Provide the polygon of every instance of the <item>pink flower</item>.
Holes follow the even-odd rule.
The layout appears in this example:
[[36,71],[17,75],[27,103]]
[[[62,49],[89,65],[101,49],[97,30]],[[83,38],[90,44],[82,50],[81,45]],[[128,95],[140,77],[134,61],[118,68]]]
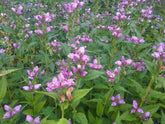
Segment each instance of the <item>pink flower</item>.
[[13,108],[13,109],[9,106],[8,105],[4,105],[4,110],[8,111],[4,114],[3,119],[9,118],[18,113],[20,110],[22,106],[23,105],[18,105]]
[[66,25],[62,27],[65,31],[69,32],[69,27]]
[[39,124],[40,120],[39,116],[34,119],[33,120],[32,116],[28,115],[27,114],[26,119],[29,123],[38,124]]
[[41,87],[41,84],[37,84],[33,85],[31,81],[29,81],[29,86],[24,86],[21,88],[27,91],[34,90],[35,90]]

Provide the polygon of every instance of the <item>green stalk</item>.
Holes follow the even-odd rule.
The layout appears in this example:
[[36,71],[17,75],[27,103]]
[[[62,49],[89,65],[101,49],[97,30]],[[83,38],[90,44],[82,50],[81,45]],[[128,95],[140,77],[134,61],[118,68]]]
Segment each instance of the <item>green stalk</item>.
[[153,82],[154,82],[156,77],[154,76],[152,76],[152,77],[146,90],[146,91],[145,95],[141,98],[142,100],[139,107],[141,107],[143,104],[145,100],[145,99],[147,96],[152,86]]

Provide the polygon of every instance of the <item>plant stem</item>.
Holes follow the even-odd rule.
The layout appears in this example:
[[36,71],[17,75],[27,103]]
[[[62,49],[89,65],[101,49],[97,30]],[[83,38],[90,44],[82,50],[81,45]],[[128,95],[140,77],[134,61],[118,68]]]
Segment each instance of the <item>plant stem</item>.
[[157,76],[152,76],[152,77],[148,86],[146,90],[146,91],[145,95],[141,98],[142,100],[140,104],[140,108],[142,106],[145,100],[145,99],[149,93],[149,92],[154,81],[156,77]]
[[62,117],[63,119],[64,117],[64,107],[65,106],[61,105]]

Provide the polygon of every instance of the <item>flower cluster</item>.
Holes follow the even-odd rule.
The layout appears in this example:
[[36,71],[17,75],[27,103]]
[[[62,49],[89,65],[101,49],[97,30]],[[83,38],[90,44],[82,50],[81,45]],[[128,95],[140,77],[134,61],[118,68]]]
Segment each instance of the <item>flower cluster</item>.
[[0,49],[0,54],[4,53],[6,51],[4,49]]
[[[67,67],[68,63],[66,63],[67,62],[67,60],[62,60],[62,62],[57,62],[56,64],[59,66],[59,68],[61,70],[61,72],[63,74],[65,78],[71,78],[73,76],[73,74],[71,70],[69,70],[69,67]],[[66,61],[66,62],[65,61]]]
[[[35,26],[40,27],[44,25],[42,24],[46,24],[51,22],[55,17],[55,15],[54,14],[46,13],[42,14],[44,15],[38,15],[34,16],[34,19],[38,21],[39,22],[35,23]],[[56,26],[50,26],[48,27],[47,25],[46,29],[46,33],[50,32],[52,29],[56,28]],[[34,32],[37,34],[39,34],[44,35],[44,31],[40,29],[36,29]]]
[[13,108],[13,109],[9,106],[8,105],[4,105],[4,110],[6,111],[8,111],[4,114],[3,119],[9,118],[13,116],[19,112],[22,106],[23,105],[18,105]]
[[[39,70],[38,66],[36,66],[32,69],[34,70],[27,70],[27,74],[30,76],[28,78],[32,80],[35,79],[33,78],[38,76],[38,70]],[[43,75],[44,74],[44,70],[43,69],[40,73],[40,75]]]
[[134,100],[133,99],[133,104],[132,105],[133,109],[131,109],[131,113],[136,113],[136,112],[140,113],[144,113],[142,109],[137,107],[139,106],[138,105],[136,101]]
[[53,46],[53,52],[55,52],[55,53],[61,50],[60,45],[61,47],[60,43],[55,40],[53,42],[49,43],[48,42],[48,46]]
[[36,78],[38,75],[38,70],[39,70],[38,66],[36,66],[32,69],[34,70],[27,70],[27,74],[30,76],[28,78],[33,80],[35,76]]
[[63,87],[69,87],[76,84],[74,83],[73,79],[68,79],[65,77],[64,76],[62,72],[58,74],[58,78],[54,77],[53,78],[51,82],[47,82],[46,84],[47,86],[46,90],[49,92],[53,92],[55,89],[59,89]]
[[154,58],[158,59],[162,59],[165,64],[165,51],[164,53],[165,49],[165,43],[161,43],[157,46],[152,47],[157,50],[155,51],[157,52],[155,52],[151,54]]
[[142,9],[141,12],[144,17],[148,19],[149,19],[153,16],[151,16],[152,12],[152,6],[150,7],[147,6],[146,9]]
[[111,106],[117,106],[117,104],[125,104],[124,99],[123,101],[120,97],[120,94],[115,95],[117,96],[112,96],[111,98],[112,102]]
[[78,6],[81,7],[85,4],[85,2],[81,2],[78,0],[74,0],[72,3],[64,4],[64,8],[68,11],[66,12],[70,14],[73,13],[74,11]]
[[133,106],[132,104],[133,109],[131,109],[131,113],[137,113],[135,112],[140,113],[140,117],[139,115],[140,119],[142,119],[144,121],[148,121],[148,120],[147,116],[148,118],[150,114],[150,112],[146,112],[145,114],[141,108],[138,108],[138,105],[136,101],[134,99],[133,102]]
[[54,20],[54,15],[52,13],[52,15],[49,13],[44,13],[43,17],[42,15],[38,15],[34,16],[34,19],[38,21],[38,23],[44,22],[45,23],[51,22],[52,20],[53,18]]
[[99,40],[104,43],[108,43],[110,41],[101,39]]
[[145,112],[147,113],[141,113],[140,115],[140,119],[142,119],[142,120],[147,122],[148,120],[148,118],[150,114],[150,112]]
[[90,35],[83,35],[83,38],[82,36],[81,41],[86,42],[92,42],[93,40],[88,36]]
[[139,58],[139,62],[133,62],[132,65],[137,71],[141,71],[145,69],[145,64],[142,58]]
[[33,85],[31,81],[29,81],[29,86],[23,86],[22,89],[27,91],[34,90],[35,90],[41,87],[41,84],[37,84]]
[[135,36],[130,37],[127,35],[126,34],[125,40],[132,42],[135,44],[145,43],[143,42],[145,42],[144,39],[140,39]]
[[16,42],[18,43],[13,43],[13,47],[17,49],[19,49],[20,45],[20,42]]
[[76,44],[80,44],[81,41],[86,42],[93,42],[93,40],[88,36],[90,35],[85,35],[85,33],[82,37],[82,39],[79,35],[74,38],[74,40]]
[[21,15],[22,13],[22,11],[24,7],[23,3],[22,5],[21,3],[17,9],[15,8],[11,8],[12,11],[18,15]]
[[116,61],[115,64],[121,66],[126,66],[132,63],[132,60],[131,59],[125,60],[125,57],[123,56],[122,55],[121,60]]
[[76,63],[77,67],[77,69],[75,66],[71,66],[72,69],[74,73],[79,73],[81,77],[82,76],[84,76],[88,73],[85,71],[84,70],[86,65],[89,60],[89,58],[86,54],[85,56],[85,47],[81,47],[77,50],[75,47],[74,53],[69,53],[68,58],[72,59],[75,65]]
[[115,26],[113,25],[106,27],[112,32],[112,36],[116,37],[117,38],[121,38],[122,36],[120,26],[119,28],[116,24]]
[[39,116],[34,119],[33,120],[32,116],[28,115],[26,117],[26,121],[28,121],[30,123],[35,124],[39,124],[40,123],[40,119]]
[[[117,11],[116,16],[115,16],[111,19],[118,21],[128,19],[126,20],[130,20],[130,17],[128,17],[124,14],[126,13],[122,13],[118,12]],[[127,12],[127,14],[130,14],[130,12]]]
[[109,82],[114,82],[114,79],[116,75],[114,75],[116,74],[112,72],[108,70],[107,69],[106,73],[109,78]]
[[103,69],[103,66],[101,64],[97,64],[98,62],[96,57],[95,55],[95,60],[94,58],[93,63],[88,63],[89,67],[95,69]]

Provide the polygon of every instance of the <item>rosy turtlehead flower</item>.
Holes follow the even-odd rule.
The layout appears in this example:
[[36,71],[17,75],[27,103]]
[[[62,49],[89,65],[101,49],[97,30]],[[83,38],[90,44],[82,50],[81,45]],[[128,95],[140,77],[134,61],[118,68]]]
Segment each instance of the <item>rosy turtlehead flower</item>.
[[117,61],[114,63],[120,66],[126,66],[132,63],[132,60],[131,59],[125,60],[125,57],[123,56],[120,58],[122,59]]
[[33,85],[31,81],[29,81],[29,86],[23,86],[22,88],[27,91],[34,90],[35,90],[41,87],[41,84],[37,84]]
[[62,27],[65,31],[69,32],[69,27],[66,25]]
[[40,29],[38,29],[34,31],[36,34],[40,34],[43,35],[45,33]]
[[39,124],[40,120],[39,116],[34,119],[33,120],[32,116],[28,115],[26,117],[26,121],[27,121],[32,124]]
[[65,10],[66,9],[69,14],[73,13],[73,11],[77,8],[78,4],[74,2],[66,4],[64,4],[64,6]]
[[13,109],[9,106],[8,105],[4,105],[4,110],[6,111],[8,111],[4,114],[3,119],[9,118],[18,113],[20,110],[22,106],[23,105],[18,105],[13,108]]
[[33,80],[35,75],[37,78],[38,73],[38,69],[39,71],[38,66],[36,66],[32,69],[34,70],[27,70],[27,74],[30,76],[28,78]]
[[117,106],[117,104],[125,104],[124,99],[123,101],[120,97],[120,94],[115,95],[117,96],[112,96],[111,98],[112,102],[111,106]]
[[6,51],[4,49],[0,49],[0,54],[4,53]]
[[139,116],[142,120],[147,122],[148,120],[148,118],[150,114],[150,112],[146,112],[146,113],[139,114],[141,115]]
[[115,76],[116,76],[115,73],[112,72],[108,70],[106,70],[106,73],[109,78],[108,82],[109,81],[110,82],[114,82]]
[[140,108],[138,108],[138,105],[136,101],[134,99],[133,101],[133,106],[132,104],[133,109],[131,109],[131,113],[137,113],[135,112],[142,113],[143,113],[143,110]]

